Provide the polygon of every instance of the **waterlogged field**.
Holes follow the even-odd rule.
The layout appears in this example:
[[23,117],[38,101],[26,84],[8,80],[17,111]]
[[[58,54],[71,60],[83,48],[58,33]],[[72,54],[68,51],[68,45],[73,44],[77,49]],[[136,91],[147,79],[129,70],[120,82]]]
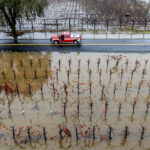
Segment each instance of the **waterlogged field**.
[[35,149],[39,150],[62,149],[84,150],[88,149],[95,150],[103,149],[112,150],[116,149],[121,150],[133,149],[150,150],[150,116],[149,112],[150,90],[150,54],[139,54],[99,53],[0,53],[0,141],[0,149],[6,150]]

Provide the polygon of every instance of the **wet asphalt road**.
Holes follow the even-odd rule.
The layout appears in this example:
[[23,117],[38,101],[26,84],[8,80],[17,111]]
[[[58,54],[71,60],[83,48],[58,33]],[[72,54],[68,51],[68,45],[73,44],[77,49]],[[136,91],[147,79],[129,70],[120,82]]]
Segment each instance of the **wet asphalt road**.
[[27,51],[36,52],[44,51],[49,52],[57,51],[64,52],[129,52],[134,52],[145,53],[150,52],[150,40],[134,40],[128,39],[130,40],[83,40],[81,45],[75,45],[71,44],[67,45],[52,45],[49,40],[19,40],[18,43],[14,43],[14,41],[12,40],[0,40],[0,50],[3,51],[14,51],[23,52]]

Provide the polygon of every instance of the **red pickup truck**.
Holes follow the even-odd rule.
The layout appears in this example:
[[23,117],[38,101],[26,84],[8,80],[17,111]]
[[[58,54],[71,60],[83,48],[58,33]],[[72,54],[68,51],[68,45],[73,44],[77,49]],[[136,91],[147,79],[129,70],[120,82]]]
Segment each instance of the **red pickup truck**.
[[81,40],[81,35],[79,34],[74,34],[63,32],[65,33],[61,33],[60,35],[53,35],[50,40],[53,44],[70,43],[70,42],[76,44],[80,44],[82,39]]

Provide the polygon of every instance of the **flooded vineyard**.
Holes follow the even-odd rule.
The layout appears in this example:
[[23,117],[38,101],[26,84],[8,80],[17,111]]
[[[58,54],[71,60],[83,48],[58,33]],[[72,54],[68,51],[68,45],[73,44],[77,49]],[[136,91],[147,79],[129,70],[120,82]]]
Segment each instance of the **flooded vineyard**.
[[103,149],[112,150],[116,149],[121,150],[133,149],[150,150],[150,116],[149,112],[150,98],[150,54],[104,53],[16,53],[4,52],[6,53],[0,53],[0,145],[1,149],[9,150],[32,149],[44,150],[53,149],[68,149],[81,150],[92,149],[96,150]]

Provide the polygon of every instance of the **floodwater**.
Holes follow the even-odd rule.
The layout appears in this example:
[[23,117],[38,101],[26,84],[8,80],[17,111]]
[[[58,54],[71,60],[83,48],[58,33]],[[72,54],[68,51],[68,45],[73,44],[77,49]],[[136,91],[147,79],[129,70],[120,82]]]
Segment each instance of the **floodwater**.
[[28,149],[46,150],[50,149],[91,150],[107,149],[108,150],[128,150],[126,149],[146,150],[150,149],[150,118],[149,109],[150,87],[150,54],[104,53],[47,53],[43,52],[39,53],[7,53],[0,53],[0,140],[0,147],[4,150],[17,150]]

